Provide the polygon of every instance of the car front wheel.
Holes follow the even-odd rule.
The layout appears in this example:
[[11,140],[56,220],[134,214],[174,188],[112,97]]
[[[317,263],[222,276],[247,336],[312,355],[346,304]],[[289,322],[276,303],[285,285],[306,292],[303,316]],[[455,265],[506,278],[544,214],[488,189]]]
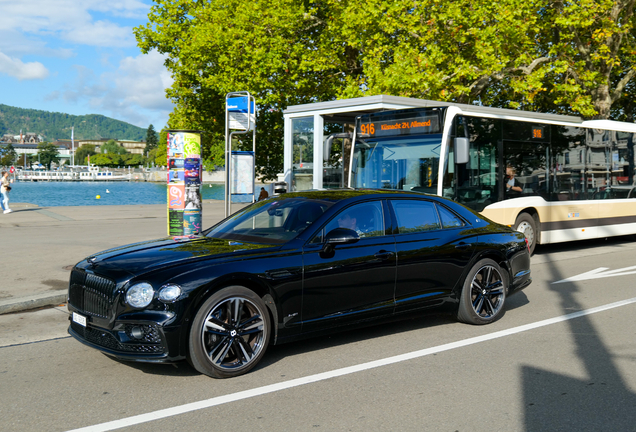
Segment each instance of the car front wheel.
[[270,339],[271,327],[269,314],[262,299],[252,291],[244,287],[234,286],[220,290],[205,301],[196,314],[189,335],[189,360],[197,371],[215,378],[227,378],[241,375],[252,369],[263,357]]
[[502,315],[507,291],[507,279],[500,266],[494,261],[490,259],[482,259],[472,267],[464,283],[457,316],[459,320],[466,323],[479,325],[491,323],[496,320]]

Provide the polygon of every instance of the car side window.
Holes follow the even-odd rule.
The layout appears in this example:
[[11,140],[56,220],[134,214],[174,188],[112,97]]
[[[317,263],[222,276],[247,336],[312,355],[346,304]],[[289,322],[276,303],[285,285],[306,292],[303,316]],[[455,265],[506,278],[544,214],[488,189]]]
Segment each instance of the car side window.
[[385,234],[385,226],[383,216],[382,205],[380,201],[368,202],[355,205],[344,209],[329,222],[325,228],[324,232],[327,233],[336,228],[348,228],[356,231],[361,238],[366,237],[371,237],[380,236]]
[[414,200],[395,200],[391,201],[397,220],[399,234],[423,232],[426,231],[437,230],[441,228],[440,221],[434,203],[426,201]]
[[439,204],[437,207],[441,220],[442,226],[444,229],[451,228],[455,228],[464,226],[464,222],[456,215],[449,210]]

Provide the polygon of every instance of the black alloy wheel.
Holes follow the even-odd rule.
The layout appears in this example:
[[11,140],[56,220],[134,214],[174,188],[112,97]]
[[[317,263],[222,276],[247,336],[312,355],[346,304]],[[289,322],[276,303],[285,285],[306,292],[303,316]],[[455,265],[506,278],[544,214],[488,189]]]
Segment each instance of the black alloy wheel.
[[499,265],[494,261],[490,259],[482,259],[472,267],[464,283],[458,313],[458,319],[463,322],[471,324],[481,325],[490,323],[496,320],[502,315],[507,291],[507,278]]
[[199,309],[193,322],[189,337],[189,360],[197,371],[215,378],[227,378],[241,375],[252,369],[262,358],[269,342],[271,329],[270,318],[266,307],[261,298],[252,291],[244,287],[234,286],[224,289],[212,295]]

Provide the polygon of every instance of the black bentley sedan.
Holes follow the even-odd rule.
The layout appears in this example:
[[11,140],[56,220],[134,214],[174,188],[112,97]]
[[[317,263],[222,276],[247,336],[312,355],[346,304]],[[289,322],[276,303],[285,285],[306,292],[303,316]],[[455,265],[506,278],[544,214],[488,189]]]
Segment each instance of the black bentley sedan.
[[506,297],[530,284],[530,258],[524,235],[487,220],[477,213],[445,198],[409,192],[349,189],[282,194],[248,206],[198,235],[166,238],[124,246],[92,255],[76,265],[71,272],[68,296],[71,323],[68,332],[79,341],[118,359],[151,362],[171,362],[186,359],[201,373],[218,378],[238,376],[252,369],[264,355],[268,346],[360,325],[441,307],[450,308],[461,322],[483,325],[497,320],[503,313]]

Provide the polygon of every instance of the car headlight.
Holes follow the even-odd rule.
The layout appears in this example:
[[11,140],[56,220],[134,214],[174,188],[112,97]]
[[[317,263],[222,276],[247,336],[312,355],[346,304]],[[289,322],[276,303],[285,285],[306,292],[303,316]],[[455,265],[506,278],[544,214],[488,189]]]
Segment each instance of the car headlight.
[[163,286],[160,290],[158,296],[159,300],[166,302],[174,302],[181,294],[181,289],[179,285],[173,284],[169,284]]
[[148,306],[151,302],[154,296],[154,289],[149,283],[143,282],[132,286],[127,290],[126,297],[126,302],[131,306],[138,308],[142,308]]

